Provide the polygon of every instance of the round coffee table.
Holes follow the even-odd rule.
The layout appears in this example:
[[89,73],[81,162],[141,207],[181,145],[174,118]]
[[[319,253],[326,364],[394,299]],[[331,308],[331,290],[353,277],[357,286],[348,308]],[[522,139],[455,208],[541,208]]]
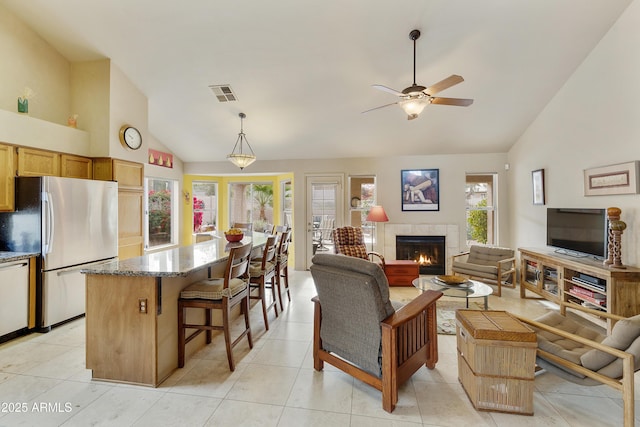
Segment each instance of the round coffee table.
[[412,281],[413,286],[421,290],[434,290],[441,291],[444,296],[460,298],[465,298],[466,302],[466,308],[469,308],[469,298],[484,298],[484,309],[488,310],[488,297],[493,293],[493,289],[489,286],[481,282],[469,279],[468,284],[458,285],[447,285],[441,282],[436,281],[434,277],[426,276],[421,276]]

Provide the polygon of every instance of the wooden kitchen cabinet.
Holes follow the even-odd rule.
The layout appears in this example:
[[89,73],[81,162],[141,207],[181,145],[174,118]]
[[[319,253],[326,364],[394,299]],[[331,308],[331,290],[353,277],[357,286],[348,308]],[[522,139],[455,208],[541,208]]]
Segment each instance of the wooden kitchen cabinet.
[[17,148],[18,166],[18,176],[60,176],[60,154],[55,152],[43,150],[21,147]]
[[92,179],[93,174],[92,159],[85,157],[78,156],[67,154],[62,154],[60,158],[61,160],[61,176],[66,177],[88,179]]
[[143,255],[144,247],[143,224],[144,200],[144,164],[111,158],[94,158],[93,163],[93,173],[94,179],[103,180],[112,180],[118,182],[118,254],[119,260]]
[[14,207],[15,193],[14,194],[15,182],[14,176],[15,172],[15,166],[14,147],[9,145],[0,144],[0,211],[13,211]]
[[124,259],[142,255],[144,247],[143,230],[144,191],[118,190],[118,258]]
[[118,181],[119,189],[139,190],[143,190],[144,182],[144,165],[140,163],[110,158],[95,158],[93,161],[93,167],[94,179],[103,180],[111,180]]

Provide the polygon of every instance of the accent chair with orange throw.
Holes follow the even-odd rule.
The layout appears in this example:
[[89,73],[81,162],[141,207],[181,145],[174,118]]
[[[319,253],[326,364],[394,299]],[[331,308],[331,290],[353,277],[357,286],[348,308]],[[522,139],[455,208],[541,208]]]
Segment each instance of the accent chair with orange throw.
[[349,256],[374,261],[376,258],[384,271],[385,266],[385,261],[383,256],[376,252],[368,251],[364,242],[364,238],[362,228],[349,226],[345,226],[333,229],[334,250],[336,254],[343,254]]
[[382,392],[382,406],[385,411],[393,412],[398,399],[398,388],[423,366],[433,370],[438,359],[436,319],[436,302],[443,294],[437,291],[426,291],[405,305],[393,303],[389,300],[389,286],[383,271],[373,263],[362,259],[332,254],[316,254],[312,260],[313,264],[310,268],[318,295],[314,299],[314,326],[313,347],[314,369],[321,372],[326,362]]

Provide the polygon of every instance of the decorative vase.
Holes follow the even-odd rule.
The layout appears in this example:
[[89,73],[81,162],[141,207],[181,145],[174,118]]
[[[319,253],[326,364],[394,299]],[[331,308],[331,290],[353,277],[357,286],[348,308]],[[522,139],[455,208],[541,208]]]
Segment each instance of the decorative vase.
[[19,97],[18,100],[18,112],[21,113],[28,113],[28,99],[26,98]]

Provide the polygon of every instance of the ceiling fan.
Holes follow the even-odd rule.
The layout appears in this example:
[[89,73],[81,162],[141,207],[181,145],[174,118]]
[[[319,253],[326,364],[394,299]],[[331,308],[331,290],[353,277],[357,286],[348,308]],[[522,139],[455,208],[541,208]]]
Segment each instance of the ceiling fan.
[[407,114],[409,120],[416,119],[427,104],[434,104],[460,106],[468,106],[473,103],[473,99],[450,98],[434,97],[435,94],[464,81],[462,77],[458,75],[452,75],[441,81],[429,87],[417,85],[415,76],[416,72],[416,41],[420,36],[420,31],[416,29],[410,32],[409,37],[414,42],[414,50],[413,85],[406,88],[401,92],[382,85],[372,85],[376,89],[391,93],[401,98],[399,101],[370,109],[363,112],[364,113],[393,105],[400,105]]

